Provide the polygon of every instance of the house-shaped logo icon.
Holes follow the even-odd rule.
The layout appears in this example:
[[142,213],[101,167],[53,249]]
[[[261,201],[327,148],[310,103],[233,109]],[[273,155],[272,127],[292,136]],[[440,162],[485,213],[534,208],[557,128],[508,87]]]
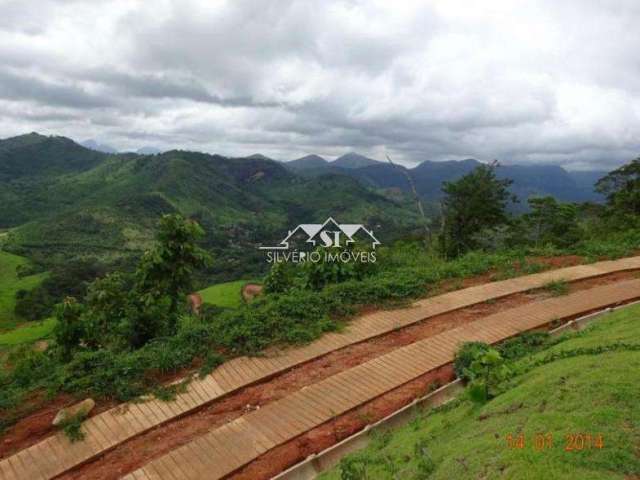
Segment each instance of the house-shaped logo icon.
[[337,248],[347,246],[356,242],[356,237],[359,235],[372,245],[374,250],[380,243],[371,231],[361,224],[339,224],[330,216],[323,224],[301,224],[289,231],[286,237],[277,246],[261,246],[260,249],[267,250],[288,250],[293,242],[294,238],[302,237],[311,247],[335,247]]

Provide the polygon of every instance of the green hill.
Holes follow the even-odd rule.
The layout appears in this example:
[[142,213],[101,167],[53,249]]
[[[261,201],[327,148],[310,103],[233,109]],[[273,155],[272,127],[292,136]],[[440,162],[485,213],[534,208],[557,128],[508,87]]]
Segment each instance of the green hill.
[[200,221],[207,233],[206,245],[217,257],[216,268],[221,277],[253,272],[265,263],[256,248],[260,244],[278,240],[297,224],[323,221],[330,215],[342,222],[364,223],[374,228],[383,240],[414,225],[413,207],[406,207],[373,192],[351,178],[340,176],[327,176],[316,179],[302,178],[276,162],[265,158],[228,158],[216,155],[175,150],[156,155],[121,154],[110,155],[87,149],[67,138],[30,134],[0,141],[0,200],[4,207],[0,212],[0,228],[9,229],[3,240],[5,249],[49,264],[63,262],[79,257],[94,257],[107,263],[139,253],[149,246],[157,220],[162,213],[177,212]]
[[[464,401],[432,414],[424,412],[409,424],[376,439],[364,450],[348,457],[362,476],[347,477],[339,467],[320,476],[323,480],[344,478],[407,479],[533,479],[631,479],[640,474],[640,327],[640,306],[632,306],[610,315],[582,333],[521,361],[520,365],[543,358],[552,352],[569,351],[575,353],[568,358],[543,363],[515,379],[515,386],[483,406]],[[578,349],[590,349],[614,345],[620,342],[637,346],[596,354],[575,354]],[[545,442],[536,446],[535,439],[537,434],[544,434]],[[520,434],[524,435],[524,446],[517,442]],[[509,434],[514,442],[508,443]]]

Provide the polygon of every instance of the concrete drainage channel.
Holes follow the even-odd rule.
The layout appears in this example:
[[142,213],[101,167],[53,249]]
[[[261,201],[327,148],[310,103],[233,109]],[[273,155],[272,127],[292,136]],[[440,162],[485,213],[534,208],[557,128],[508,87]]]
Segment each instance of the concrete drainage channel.
[[[460,380],[457,379],[422,397],[418,398],[390,415],[366,427],[360,431],[330,447],[309,457],[272,478],[272,480],[310,480],[316,478],[318,474],[337,465],[341,459],[348,454],[366,447],[370,442],[373,432],[395,428],[406,424],[415,417],[416,407],[436,407],[442,405],[455,398],[464,388]],[[634,305],[640,304],[640,299],[620,306],[607,308],[569,321],[549,332],[551,336],[556,336],[571,330],[579,331],[584,329],[593,322],[614,311]]]

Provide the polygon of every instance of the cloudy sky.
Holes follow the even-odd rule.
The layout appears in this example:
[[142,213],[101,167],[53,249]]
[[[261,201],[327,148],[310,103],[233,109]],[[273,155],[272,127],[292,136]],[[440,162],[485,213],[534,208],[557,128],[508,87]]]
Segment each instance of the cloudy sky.
[[461,1],[206,0],[88,1],[58,0],[0,0],[0,138],[32,131],[69,136],[80,141],[91,138],[123,150],[147,146],[195,149],[234,156],[260,152],[278,159],[290,159],[312,152],[332,157],[352,150],[381,159],[386,151],[402,163],[474,157],[483,160],[496,158],[505,163],[557,163],[572,168],[606,169],[640,155],[640,2],[635,0]]

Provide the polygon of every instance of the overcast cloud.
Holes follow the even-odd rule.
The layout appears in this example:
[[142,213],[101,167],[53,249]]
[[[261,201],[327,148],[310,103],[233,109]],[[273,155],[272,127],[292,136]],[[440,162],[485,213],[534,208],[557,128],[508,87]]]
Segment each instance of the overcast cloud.
[[33,131],[70,136],[78,141],[92,138],[124,150],[146,146],[194,149],[236,156],[259,152],[285,161],[311,152],[331,157],[353,150],[381,159],[386,151],[402,163],[462,158],[499,159],[505,163],[558,163],[570,168],[608,169],[640,154],[640,4],[637,0],[491,1],[418,1],[160,0],[146,1],[0,0],[0,138]]

